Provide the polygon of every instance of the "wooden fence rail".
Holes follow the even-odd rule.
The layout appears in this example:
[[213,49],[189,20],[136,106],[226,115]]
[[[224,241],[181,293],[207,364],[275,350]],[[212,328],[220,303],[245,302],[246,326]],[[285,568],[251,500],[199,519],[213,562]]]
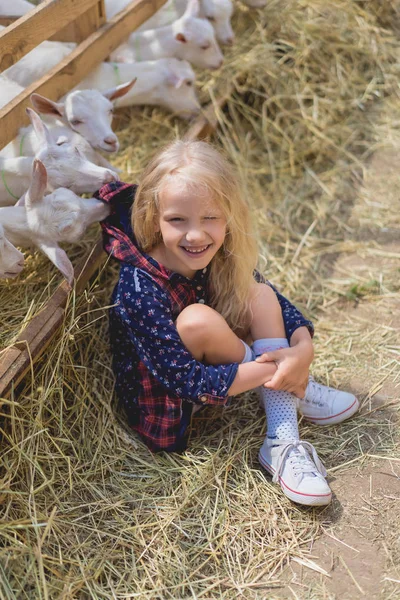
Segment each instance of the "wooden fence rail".
[[20,18],[0,33],[0,71],[7,69],[19,60],[32,49],[51,36],[71,23],[78,20],[81,28],[81,39],[73,40],[78,42],[83,40],[105,22],[105,12],[103,0],[46,0]]
[[[70,90],[83,79],[120,44],[123,39],[129,36],[130,32],[138,27],[166,2],[166,0],[135,0],[78,45],[75,50],[39,80],[29,86],[0,111],[0,149],[15,138],[20,127],[29,121],[24,109],[31,104],[29,98],[32,93],[37,92],[56,100]],[[24,28],[29,15],[25,15],[11,26],[17,30],[21,21]],[[0,34],[0,57],[4,49],[5,31]],[[50,2],[58,4],[73,0],[48,0],[44,8],[50,9]],[[34,9],[33,19],[41,5]],[[95,0],[85,0],[93,3]]]

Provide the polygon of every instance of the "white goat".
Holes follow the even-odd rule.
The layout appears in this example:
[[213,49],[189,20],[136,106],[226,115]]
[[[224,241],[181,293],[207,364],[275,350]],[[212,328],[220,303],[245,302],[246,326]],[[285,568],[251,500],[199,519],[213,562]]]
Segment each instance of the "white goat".
[[116,49],[110,56],[111,60],[118,62],[130,62],[151,60],[168,57],[186,60],[195,66],[202,68],[218,69],[223,64],[223,56],[216,40],[212,26],[207,20],[198,18],[199,12],[199,0],[189,0],[186,10],[183,16],[169,25],[159,28],[131,34],[126,43]]
[[65,251],[59,247],[58,242],[75,242],[81,239],[87,227],[95,222],[101,221],[109,215],[109,206],[96,198],[82,199],[69,190],[60,187],[50,195],[44,196],[47,185],[47,176],[45,167],[41,161],[34,159],[31,183],[25,197],[25,206],[0,207],[0,223],[3,227],[7,239],[16,246],[37,246],[62,273],[69,283],[72,284],[74,273],[72,265]]
[[24,0],[0,0],[0,16],[22,16],[34,8],[33,4]]
[[[49,130],[34,111],[28,108],[27,112],[31,120],[40,148],[36,156],[45,166],[47,172],[48,192],[61,187],[70,189],[77,194],[92,193],[108,182],[114,181],[118,178],[115,172],[96,165],[88,160],[79,149],[65,139],[61,137],[56,142],[52,137]],[[0,158],[0,206],[6,206],[13,205],[25,192],[29,187],[32,171],[33,157],[24,156],[16,158]]]
[[0,279],[5,278],[12,278],[18,275],[24,267],[24,255],[7,240],[3,227],[0,223]]
[[[200,17],[208,19],[214,27],[217,39],[223,44],[232,44],[234,40],[234,34],[230,22],[233,10],[232,0],[200,0]],[[188,0],[169,0],[166,4],[141,26],[136,31],[142,31],[162,27],[171,23],[182,15],[185,11]],[[105,0],[107,19],[111,18],[118,12],[124,9],[131,0]]]
[[[110,126],[112,118],[113,101],[130,90],[135,81],[131,81],[125,84],[112,88],[105,95],[95,90],[85,90],[69,93],[66,97],[65,102],[56,102],[32,93],[31,100],[36,109],[44,114],[51,115],[59,119],[48,124],[52,138],[56,142],[61,136],[80,149],[86,158],[95,164],[109,169],[113,169],[109,162],[94,150],[94,148],[109,152],[117,150],[119,146],[118,141]],[[4,158],[12,158],[20,156],[34,156],[41,148],[32,126],[20,129],[17,137],[0,151],[0,156]],[[80,135],[79,131],[86,136]]]
[[1,73],[0,76],[0,109],[13,100],[18,94],[22,92],[24,88],[17,83],[9,79]]
[[86,139],[95,149],[107,152],[116,152],[119,148],[119,142],[111,127],[113,116],[114,101],[129,92],[137,80],[133,78],[128,82],[117,86],[102,93],[95,89],[86,89],[70,92],[63,98],[63,102],[55,102],[37,94],[32,94],[31,101],[34,107],[42,114],[54,116],[66,125]]
[[116,80],[127,81],[137,77],[137,83],[128,93],[118,99],[116,103],[118,107],[137,105],[158,105],[166,108],[183,118],[190,118],[200,111],[200,106],[194,89],[195,77],[193,70],[188,62],[175,59],[161,59],[157,61],[147,61],[129,64],[125,63],[102,63],[85,79],[76,88],[84,88],[89,87],[96,88],[102,91],[111,85],[115,84]]

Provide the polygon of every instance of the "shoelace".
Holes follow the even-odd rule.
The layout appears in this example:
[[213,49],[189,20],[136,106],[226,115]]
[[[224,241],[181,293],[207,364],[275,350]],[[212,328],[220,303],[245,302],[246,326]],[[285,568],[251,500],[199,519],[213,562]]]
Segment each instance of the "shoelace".
[[[305,397],[305,401],[315,403],[321,406],[325,404],[326,400],[324,397],[324,392],[321,386],[319,386],[312,376],[309,376],[309,380],[308,389],[311,388],[311,392],[312,400],[307,400]],[[332,391],[327,387],[328,392]],[[307,398],[307,392],[306,395]]]
[[276,470],[272,480],[275,483],[279,481],[279,478],[283,471],[285,462],[288,457],[289,452],[293,449],[303,448],[303,450],[307,450],[311,453],[314,463],[314,465],[307,456],[307,454],[299,453],[294,454],[289,458],[293,459],[297,469],[302,473],[318,471],[324,478],[327,474],[324,466],[320,460],[314,447],[310,442],[298,440],[278,440],[274,439],[268,441],[270,445],[283,447],[276,466]]

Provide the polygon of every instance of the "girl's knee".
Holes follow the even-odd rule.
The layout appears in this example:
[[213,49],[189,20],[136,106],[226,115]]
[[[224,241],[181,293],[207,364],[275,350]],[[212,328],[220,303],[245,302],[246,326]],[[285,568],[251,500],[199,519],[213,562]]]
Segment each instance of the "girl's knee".
[[187,306],[177,317],[176,324],[177,330],[181,337],[189,335],[191,336],[202,337],[209,336],[212,331],[224,325],[227,326],[226,322],[220,314],[211,307],[198,303]]

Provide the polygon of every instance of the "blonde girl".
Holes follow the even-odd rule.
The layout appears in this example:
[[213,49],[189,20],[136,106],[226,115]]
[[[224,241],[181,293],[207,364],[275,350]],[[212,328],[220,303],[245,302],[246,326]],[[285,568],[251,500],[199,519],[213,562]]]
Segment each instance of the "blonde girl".
[[313,358],[312,324],[256,272],[257,246],[251,230],[249,210],[232,167],[216,149],[204,142],[175,141],[160,152],[147,166],[138,187],[120,182],[108,184],[98,192],[98,197],[111,204],[113,213],[103,224],[106,251],[121,262],[120,277],[113,293],[110,315],[110,338],[117,394],[130,423],[152,450],[180,451],[185,449],[192,413],[206,405],[227,405],[231,397],[257,388],[267,416],[267,435],[259,453],[260,463],[293,501],[308,505],[325,505],[331,501],[331,491],[325,479],[325,471],[312,444],[299,439],[297,408],[307,420],[319,424],[337,423],[354,414],[359,402],[350,394],[319,385],[309,377],[308,369]]

